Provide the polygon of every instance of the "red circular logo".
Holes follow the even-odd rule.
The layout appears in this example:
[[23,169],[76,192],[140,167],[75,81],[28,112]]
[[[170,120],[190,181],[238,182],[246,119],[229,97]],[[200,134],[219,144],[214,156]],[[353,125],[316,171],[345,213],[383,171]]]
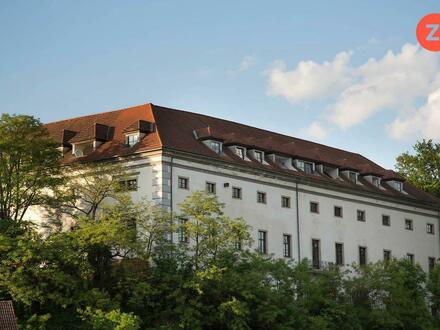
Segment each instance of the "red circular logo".
[[425,16],[420,20],[417,26],[416,33],[418,41],[422,47],[430,51],[440,51],[440,14],[433,13]]

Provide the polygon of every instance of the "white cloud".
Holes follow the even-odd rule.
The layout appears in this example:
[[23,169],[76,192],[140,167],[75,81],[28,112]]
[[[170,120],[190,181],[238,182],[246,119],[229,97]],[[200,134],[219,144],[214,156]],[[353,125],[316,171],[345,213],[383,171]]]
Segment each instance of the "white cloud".
[[230,71],[233,72],[237,72],[244,71],[248,69],[253,66],[256,62],[256,58],[253,56],[247,55],[243,57],[237,69],[233,70]]
[[293,71],[286,71],[286,64],[281,61],[276,61],[268,73],[269,79],[268,91],[270,95],[277,96],[282,96],[293,102],[298,102],[313,99],[332,96],[340,92],[346,87],[352,83],[353,79],[352,75],[354,71],[348,66],[352,52],[341,52],[334,57],[333,61],[320,64],[313,61],[300,61]]
[[438,110],[427,110],[430,105],[439,101],[432,101],[436,94],[429,94],[440,86],[440,80],[437,75],[439,64],[439,54],[428,52],[415,45],[405,44],[397,54],[389,50],[381,59],[370,59],[362,65],[354,66],[350,64],[351,52],[342,52],[337,54],[333,61],[320,64],[312,61],[300,61],[294,70],[288,72],[284,63],[278,61],[269,71],[268,86],[269,95],[281,96],[292,102],[303,102],[308,100],[323,99],[329,103],[325,110],[324,116],[329,124],[333,124],[341,129],[347,129],[366,120],[378,112],[386,110],[395,112],[398,118],[389,127],[390,136],[396,138],[401,135],[400,130],[405,129],[415,130],[414,134],[422,135],[437,134],[427,125],[418,124],[420,128],[409,127],[408,121],[417,119],[405,117],[409,109],[414,109],[417,101],[430,95],[430,101],[415,113],[419,121],[429,118],[437,118]]
[[306,137],[309,138],[313,139],[322,140],[326,138],[328,134],[328,131],[321,123],[317,122],[312,122],[307,128],[303,129],[301,133]]
[[417,137],[440,139],[440,88],[438,88],[429,95],[426,103],[414,112],[407,114],[403,117],[396,118],[389,126],[389,135],[393,138],[402,140]]

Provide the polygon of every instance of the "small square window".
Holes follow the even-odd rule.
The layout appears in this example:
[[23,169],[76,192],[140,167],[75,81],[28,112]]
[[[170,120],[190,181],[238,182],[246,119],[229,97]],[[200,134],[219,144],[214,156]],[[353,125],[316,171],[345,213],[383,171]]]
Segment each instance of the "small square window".
[[132,147],[133,146],[137,143],[139,142],[139,134],[131,134],[126,136],[126,144],[128,147]]
[[245,148],[241,147],[236,147],[236,155],[242,159],[245,159]]
[[357,174],[356,172],[352,172],[350,171],[348,176],[349,180],[355,183],[357,182]]
[[290,201],[290,197],[284,196],[282,196],[281,199],[281,204],[283,208],[290,208],[291,206]]
[[178,187],[181,189],[189,189],[189,179],[184,177],[178,177]]
[[381,180],[377,177],[372,177],[372,184],[377,187],[379,187],[380,181]]
[[242,189],[237,187],[233,187],[232,190],[232,198],[237,199],[241,199],[242,197]]
[[263,152],[260,151],[256,151],[254,152],[255,158],[258,162],[263,163]]
[[357,220],[360,221],[365,222],[366,220],[366,215],[364,214],[366,214],[364,210],[357,210]]
[[262,192],[257,192],[257,202],[260,203],[266,204],[266,193]]
[[211,194],[215,194],[216,192],[216,183],[210,182],[206,182],[206,191]]
[[211,151],[212,149],[215,153],[220,154],[221,152],[221,144],[220,142],[212,141],[211,141],[210,145]]
[[314,172],[313,167],[313,163],[308,162],[304,162],[304,172],[308,174],[313,174]]
[[428,223],[426,226],[427,233],[430,234],[434,234],[434,224]]
[[391,251],[389,250],[383,250],[383,260],[386,262],[391,260]]
[[382,215],[382,222],[383,226],[390,226],[390,216],[388,215]]
[[316,202],[310,202],[310,212],[313,213],[319,213],[319,204]]
[[334,216],[337,217],[343,217],[343,211],[342,207],[338,206],[335,206],[334,209]]
[[413,228],[413,220],[407,219],[405,219],[405,229],[407,230],[411,230],[412,232]]

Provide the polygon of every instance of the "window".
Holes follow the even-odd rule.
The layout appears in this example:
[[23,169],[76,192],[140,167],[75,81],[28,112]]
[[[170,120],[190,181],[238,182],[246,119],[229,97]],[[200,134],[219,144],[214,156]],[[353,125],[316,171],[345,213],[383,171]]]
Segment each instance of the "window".
[[244,159],[245,159],[245,148],[241,147],[236,147],[236,155],[241,158]]
[[336,261],[336,265],[343,265],[344,263],[344,262],[343,243],[335,243],[335,252],[336,256],[335,261]]
[[121,188],[121,189],[131,191],[137,191],[138,188],[137,179],[130,179],[128,180],[120,181],[119,184]]
[[351,172],[351,171],[347,174],[349,174],[348,176],[349,180],[355,183],[357,182],[357,173],[355,172]]
[[434,234],[434,224],[428,223],[427,222],[426,229],[428,234]]
[[434,268],[436,263],[436,258],[432,257],[428,257],[428,268],[430,273]]
[[211,194],[215,194],[216,192],[216,184],[212,182],[206,182],[206,191]]
[[414,264],[414,254],[408,253],[407,252],[406,258],[413,266]]
[[314,170],[314,164],[312,162],[298,161],[297,162],[297,167],[302,171],[308,174],[313,174]]
[[310,202],[310,212],[313,213],[319,213],[319,204],[316,202]]
[[372,184],[377,187],[379,187],[380,181],[381,180],[377,177],[374,177],[373,175],[372,180]]
[[283,253],[284,257],[291,257],[291,235],[287,234],[283,234]]
[[412,232],[413,228],[413,220],[407,219],[405,219],[405,229],[407,230],[411,230]]
[[241,199],[242,197],[242,189],[237,187],[233,187],[232,190],[232,198],[237,199]]
[[182,243],[188,243],[189,241],[189,239],[186,232],[185,226],[188,220],[186,219],[179,219],[178,236],[178,241]]
[[258,162],[263,163],[263,152],[260,151],[256,151],[254,152],[255,158]]
[[382,215],[382,222],[383,226],[390,226],[390,216],[388,215]]
[[182,189],[189,189],[189,179],[184,177],[178,177],[178,187]]
[[257,202],[260,203],[266,204],[266,193],[262,192],[257,192]]
[[343,211],[342,207],[336,206],[334,208],[334,216],[337,217],[342,217],[343,215]]
[[402,182],[396,181],[394,183],[394,188],[398,191],[402,191]]
[[262,230],[259,230],[258,233],[258,246],[259,252],[263,254],[267,254],[267,232]]
[[281,199],[281,206],[284,208],[288,208],[292,207],[290,205],[290,197],[284,196],[282,196]]
[[314,239],[312,239],[312,267],[315,269],[320,269],[321,263],[320,257],[321,259],[320,252],[320,240]]
[[389,250],[383,250],[383,260],[386,262],[391,260],[391,251]]
[[212,149],[215,153],[220,154],[221,152],[221,143],[215,141],[211,141],[210,145],[211,151]]
[[235,242],[235,248],[237,251],[241,251],[242,249],[242,241],[243,240],[239,239]]
[[138,141],[139,143],[139,134],[131,134],[126,136],[126,145],[130,147],[131,147],[137,143]]
[[359,247],[359,265],[361,265],[362,266],[367,264],[367,248],[365,247]]
[[366,217],[365,214],[366,214],[364,210],[357,210],[357,220],[360,221],[364,222],[366,221]]

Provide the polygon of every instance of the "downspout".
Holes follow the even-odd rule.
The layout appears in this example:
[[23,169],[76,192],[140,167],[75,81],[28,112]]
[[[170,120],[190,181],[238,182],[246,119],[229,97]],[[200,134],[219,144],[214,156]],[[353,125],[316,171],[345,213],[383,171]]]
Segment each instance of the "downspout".
[[299,209],[299,203],[298,186],[298,182],[295,183],[296,199],[296,211],[297,229],[297,243],[298,259],[298,263],[301,262],[301,255],[300,236],[300,228]]
[[[171,224],[173,227],[174,222],[173,205],[173,156],[171,156],[170,163],[170,204],[171,220]],[[172,232],[170,236],[171,236],[171,243],[173,243],[173,241],[174,233]]]

